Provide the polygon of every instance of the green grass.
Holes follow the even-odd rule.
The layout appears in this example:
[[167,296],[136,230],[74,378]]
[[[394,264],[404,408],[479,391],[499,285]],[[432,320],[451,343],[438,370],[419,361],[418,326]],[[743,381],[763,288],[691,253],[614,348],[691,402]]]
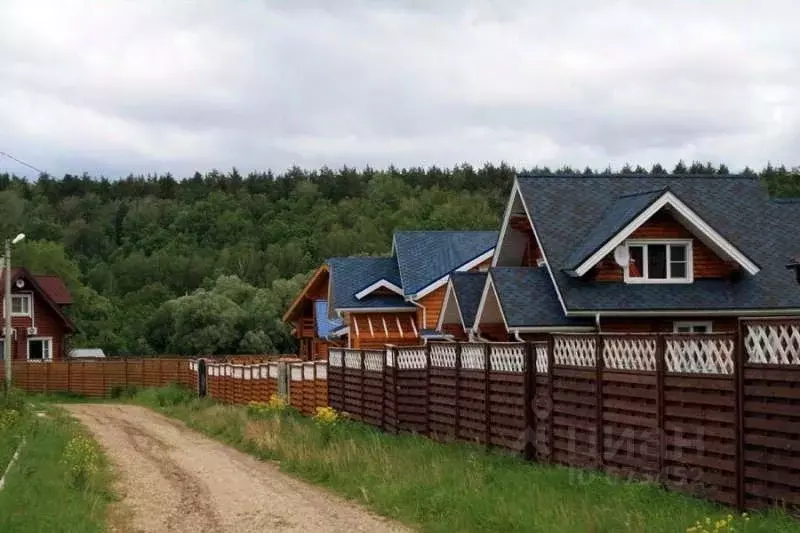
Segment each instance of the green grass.
[[[81,427],[60,409],[49,407],[45,418],[38,417],[25,405],[21,420],[0,437],[0,476],[4,470],[13,451],[8,452],[9,444],[18,443],[24,435],[26,441],[17,461],[9,470],[5,487],[0,493],[0,533],[92,533],[105,531],[107,506],[115,497],[109,489],[111,477],[107,462],[91,440],[86,439]],[[83,444],[68,462],[65,454],[70,442]],[[77,479],[75,475],[75,460],[84,468],[89,460],[92,467]],[[85,445],[93,448],[90,456],[85,455]],[[0,412],[6,410],[0,400]]]
[[[362,424],[342,421],[328,433],[308,418],[290,414],[280,415],[259,413],[241,406],[224,406],[209,400],[192,399],[188,393],[169,388],[143,391],[133,400],[186,422],[190,427],[264,459],[277,460],[282,470],[360,502],[376,512],[428,532],[474,531],[598,533],[603,532],[683,532],[698,520],[726,518],[729,510],[648,484],[625,482],[596,473],[528,463],[465,444],[438,444],[422,437],[387,435]],[[752,516],[747,525],[739,517],[736,531],[780,533],[800,531],[800,524],[778,512]]]

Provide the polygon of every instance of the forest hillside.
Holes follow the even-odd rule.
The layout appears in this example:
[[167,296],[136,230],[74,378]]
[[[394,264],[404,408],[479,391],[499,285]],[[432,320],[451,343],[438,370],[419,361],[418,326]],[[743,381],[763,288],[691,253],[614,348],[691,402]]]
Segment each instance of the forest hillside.
[[[424,168],[290,170],[282,174],[265,173],[242,175],[234,169],[226,174],[214,171],[181,179],[168,175],[109,179],[87,176],[41,177],[33,182],[0,172],[0,238],[24,232],[28,238],[14,249],[13,264],[28,267],[32,272],[62,275],[75,296],[75,303],[70,312],[80,332],[71,341],[75,347],[101,347],[112,355],[257,353],[290,352],[295,349],[287,328],[280,323],[280,316],[310,274],[327,256],[389,253],[394,229],[497,229],[515,169],[504,165],[475,168],[465,165],[454,169]],[[774,196],[800,196],[800,171],[769,166],[758,173]],[[726,166],[678,163],[671,173],[728,174]],[[648,169],[626,166],[620,173],[668,173],[660,164]],[[536,173],[572,173],[576,170],[537,168]]]

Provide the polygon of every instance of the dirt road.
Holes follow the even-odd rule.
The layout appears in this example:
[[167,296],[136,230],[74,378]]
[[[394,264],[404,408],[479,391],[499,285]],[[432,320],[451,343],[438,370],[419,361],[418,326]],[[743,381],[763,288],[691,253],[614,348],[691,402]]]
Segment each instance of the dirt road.
[[369,532],[407,531],[323,490],[294,479],[280,472],[274,464],[262,462],[192,431],[180,423],[143,408],[127,405],[87,404],[63,406],[87,427],[106,451],[119,473],[118,491],[122,498],[111,525],[118,533],[206,532],[210,533],[285,532]]

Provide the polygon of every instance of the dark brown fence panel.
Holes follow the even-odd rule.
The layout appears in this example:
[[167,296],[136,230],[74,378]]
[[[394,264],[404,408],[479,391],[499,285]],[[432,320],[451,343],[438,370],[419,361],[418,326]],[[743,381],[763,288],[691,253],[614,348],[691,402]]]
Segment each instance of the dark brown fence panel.
[[745,504],[749,507],[760,507],[772,505],[800,507],[800,365],[764,365],[746,365],[744,376],[743,406],[744,424],[744,488]]
[[489,445],[504,448],[517,452],[522,452],[525,443],[524,439],[526,434],[524,400],[524,374],[491,370],[489,377],[489,422],[490,426]]
[[427,374],[425,370],[411,369],[404,369],[402,367],[397,370],[396,385],[397,394],[395,401],[397,416],[397,427],[399,431],[425,434],[427,426],[426,413],[427,395],[426,378]]
[[552,413],[553,419],[552,458],[554,462],[572,466],[594,467],[597,463],[596,435],[597,423],[595,369],[571,368],[557,365],[553,368],[551,385],[553,402]]
[[432,437],[447,441],[455,439],[456,423],[456,367],[449,368],[432,366],[429,371],[427,396],[428,406],[428,429]]
[[667,374],[664,379],[664,430],[665,434],[664,471],[664,482],[672,488],[731,505],[736,505],[736,439],[737,427],[735,407],[735,381],[733,376],[723,376],[696,374]]
[[604,444],[604,467],[608,472],[628,476],[647,476],[656,479],[660,472],[659,456],[660,440],[657,411],[658,392],[656,386],[656,377],[655,372],[607,370],[603,372],[603,404],[602,421]]
[[486,444],[487,424],[486,374],[483,370],[469,369],[462,368],[458,374],[459,407],[458,430],[457,438],[482,444]]

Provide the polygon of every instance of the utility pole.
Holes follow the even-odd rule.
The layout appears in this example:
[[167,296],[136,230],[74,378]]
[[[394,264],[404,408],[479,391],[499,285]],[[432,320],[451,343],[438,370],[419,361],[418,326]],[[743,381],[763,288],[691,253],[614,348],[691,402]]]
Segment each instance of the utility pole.
[[5,239],[5,264],[4,287],[4,299],[3,312],[5,320],[4,335],[4,354],[5,372],[6,392],[10,391],[12,383],[12,364],[11,357],[12,327],[11,318],[12,312],[11,281],[11,245],[16,244],[25,239],[25,235],[21,232],[13,240]]
[[9,239],[5,239],[5,256],[4,264],[5,268],[4,277],[4,303],[3,307],[4,321],[4,356],[6,392],[10,391],[12,383],[11,341],[11,285],[10,281],[11,275],[11,243]]

